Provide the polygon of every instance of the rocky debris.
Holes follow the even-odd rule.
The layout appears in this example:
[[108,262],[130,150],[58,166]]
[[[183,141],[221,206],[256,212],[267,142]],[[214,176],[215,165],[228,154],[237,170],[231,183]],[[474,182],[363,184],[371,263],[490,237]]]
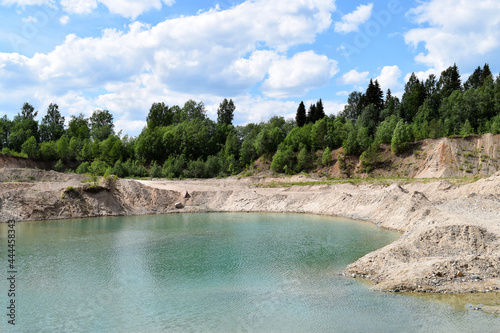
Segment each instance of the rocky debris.
[[179,202],[175,203],[175,208],[178,209],[183,209],[185,207],[183,203]]
[[187,190],[183,190],[182,193],[182,198],[186,198],[185,199],[191,198],[191,196]]

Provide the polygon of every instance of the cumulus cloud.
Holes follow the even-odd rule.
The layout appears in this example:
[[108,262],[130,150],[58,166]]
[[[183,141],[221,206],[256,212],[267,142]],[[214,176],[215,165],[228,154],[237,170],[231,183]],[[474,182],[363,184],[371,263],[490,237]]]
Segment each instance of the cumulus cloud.
[[[127,18],[134,19],[146,12],[153,9],[160,10],[163,5],[172,6],[175,2],[175,0],[61,0],[60,3],[64,11],[69,13],[84,14],[90,13],[96,9],[98,2],[106,6],[111,13],[120,15]],[[2,0],[1,4],[6,6],[15,5],[22,7],[34,5],[48,5],[54,8],[55,4],[55,0]]]
[[[105,30],[102,36],[95,38],[81,38],[75,35],[68,35],[63,43],[47,54],[37,53],[31,58],[5,54],[0,59],[1,72],[5,76],[25,80],[42,83],[50,88],[66,90],[88,89],[110,82],[127,80],[144,72],[152,72],[171,90],[180,91],[220,93],[228,91],[232,94],[240,93],[265,77],[268,69],[273,68],[273,72],[267,84],[269,90],[278,91],[281,84],[285,90],[295,89],[299,83],[296,79],[291,85],[278,77],[283,72],[277,60],[286,61],[279,54],[293,45],[313,42],[317,33],[324,31],[331,23],[329,11],[335,7],[328,1],[320,0],[305,2],[297,0],[283,5],[280,0],[246,2],[227,11],[211,11],[195,16],[166,20],[153,27],[136,22],[130,25],[127,32],[110,29]],[[316,87],[330,77],[334,69],[333,62],[323,56],[312,56],[310,52],[294,59],[294,64],[300,62],[310,67],[302,70],[306,79],[302,82]],[[263,46],[269,47],[268,51],[257,50]],[[255,24],[255,16],[260,18],[259,24]],[[317,73],[324,68],[325,74]],[[318,64],[310,63],[317,60]]]
[[7,6],[13,5],[15,4],[22,7],[24,6],[39,5],[53,5],[53,0],[2,0],[0,4]]
[[34,23],[38,22],[38,19],[32,16],[28,16],[30,17],[24,18],[23,17],[22,22],[34,22]]
[[402,89],[402,85],[399,81],[400,76],[401,78],[402,73],[400,69],[397,65],[392,66],[387,66],[383,67],[380,74],[376,79],[379,83],[382,89],[385,91],[388,89],[391,89],[391,91],[398,91]]
[[61,0],[60,4],[66,12],[71,13],[75,13],[79,14],[90,13],[95,9],[97,8],[97,1],[95,0]]
[[274,61],[269,69],[269,76],[265,81],[263,85],[263,91],[265,95],[278,98],[300,96],[306,93],[309,89],[316,88],[326,85],[329,81],[338,71],[337,62],[329,59],[327,56],[317,54],[312,51],[308,51],[295,54],[291,59],[283,59],[278,61]]
[[[144,120],[148,111],[140,109],[157,101],[181,105],[190,98],[204,101],[209,112],[215,114],[221,96],[235,99],[262,85],[261,89],[267,96],[259,106],[267,105],[266,112],[278,106],[285,112],[295,112],[297,107],[271,99],[299,95],[328,83],[331,77],[338,71],[336,62],[323,55],[308,51],[287,55],[291,47],[315,42],[316,35],[327,30],[331,24],[331,11],[336,10],[332,0],[294,0],[284,3],[279,0],[248,1],[224,11],[215,9],[195,15],[166,20],[154,26],[134,22],[124,31],[113,29],[104,30],[101,36],[82,38],[74,34],[68,35],[62,43],[49,52],[28,57],[14,53],[0,53],[0,91],[7,89],[11,95],[33,96],[33,91],[37,92],[35,97],[44,105],[53,102],[67,106],[68,113],[89,112],[97,108],[108,109],[116,115],[115,119],[123,122]],[[65,4],[75,11],[84,12],[94,5],[92,1],[81,2],[66,0]],[[237,109],[249,113],[238,116],[252,122],[256,112],[242,106]],[[64,24],[70,19],[63,16],[59,23]],[[143,2],[154,7],[158,2]],[[174,1],[162,1],[170,5]]]
[[69,23],[70,19],[69,16],[65,15],[61,17],[59,21],[60,21],[60,24],[64,26],[65,25],[68,23]]
[[404,36],[406,43],[415,47],[423,42],[426,52],[419,53],[415,58],[416,61],[441,71],[456,62],[474,63],[478,56],[492,55],[500,49],[500,2],[491,0],[479,0],[475,1],[459,0],[432,0],[422,3],[408,13],[416,23],[428,26],[409,30]]
[[343,75],[341,80],[340,80],[342,84],[347,84],[356,85],[361,84],[367,81],[367,76],[368,78],[369,73],[368,71],[362,72],[358,72],[357,70],[353,69]]
[[113,0],[98,0],[108,8],[111,13],[134,19],[141,14],[150,10],[154,9],[158,10],[162,8],[162,3],[169,6],[175,2],[172,0]]
[[366,22],[371,16],[373,7],[373,3],[366,5],[359,5],[354,12],[342,16],[341,21],[335,23],[335,31],[341,33],[347,33],[355,31],[358,31],[360,25]]

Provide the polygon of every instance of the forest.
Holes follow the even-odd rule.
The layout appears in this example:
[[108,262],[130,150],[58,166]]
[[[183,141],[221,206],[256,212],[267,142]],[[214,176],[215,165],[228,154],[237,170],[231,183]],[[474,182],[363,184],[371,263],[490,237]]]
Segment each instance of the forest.
[[407,80],[401,100],[389,91],[384,93],[378,82],[371,79],[365,92],[355,91],[349,94],[346,107],[336,115],[326,115],[321,99],[307,108],[301,101],[294,119],[287,120],[277,115],[265,122],[236,127],[232,123],[236,107],[232,100],[223,99],[217,111],[217,122],[208,118],[203,102],[188,101],[182,106],[169,106],[161,102],[152,104],[146,119],[147,124],[138,137],[123,136],[115,132],[112,114],[107,110],[96,110],[88,119],[83,114],[70,117],[67,126],[57,104],[50,104],[40,123],[34,118],[39,114],[30,103],[25,103],[12,121],[5,116],[0,119],[0,147],[2,153],[50,161],[55,170],[99,175],[112,174],[122,177],[206,178],[236,175],[249,170],[258,159],[270,162],[272,171],[288,174],[306,172],[331,164],[333,150],[343,147],[338,158],[341,164],[345,155],[361,155],[361,163],[368,173],[376,161],[380,144],[390,144],[393,152],[400,155],[406,151],[410,142],[424,139],[500,132],[500,75],[494,78],[488,65],[480,66],[463,83],[456,63],[442,72],[439,78],[432,74],[425,80],[419,80],[414,73]]

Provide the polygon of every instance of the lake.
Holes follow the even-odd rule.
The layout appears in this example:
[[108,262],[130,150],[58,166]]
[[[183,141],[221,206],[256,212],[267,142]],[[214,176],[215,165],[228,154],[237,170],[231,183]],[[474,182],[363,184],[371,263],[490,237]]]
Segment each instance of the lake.
[[8,326],[6,313],[8,281],[4,278],[7,270],[7,224],[0,224],[2,256],[1,303],[2,313],[0,327],[3,332],[278,332],[499,332],[500,317],[473,310],[466,297],[385,293],[371,291],[367,282],[342,277],[341,272],[350,263],[367,253],[390,243],[398,238],[400,234],[378,228],[372,224],[328,217],[296,214],[212,213],[103,218],[16,223],[16,327]]

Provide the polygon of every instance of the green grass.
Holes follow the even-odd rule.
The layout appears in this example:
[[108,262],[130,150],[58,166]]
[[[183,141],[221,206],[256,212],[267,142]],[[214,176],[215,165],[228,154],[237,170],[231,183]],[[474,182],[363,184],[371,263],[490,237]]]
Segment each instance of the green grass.
[[449,181],[449,182],[457,185],[461,185],[475,182],[484,177],[476,176],[470,176],[466,177],[442,178],[420,178],[398,177],[362,178],[336,179],[330,179],[313,181],[293,182],[272,182],[264,184],[254,184],[254,186],[264,188],[288,188],[294,186],[303,186],[326,185],[344,184],[361,185],[371,184],[374,185],[388,186],[395,183],[403,185],[405,184],[422,183],[427,183],[441,181]]

